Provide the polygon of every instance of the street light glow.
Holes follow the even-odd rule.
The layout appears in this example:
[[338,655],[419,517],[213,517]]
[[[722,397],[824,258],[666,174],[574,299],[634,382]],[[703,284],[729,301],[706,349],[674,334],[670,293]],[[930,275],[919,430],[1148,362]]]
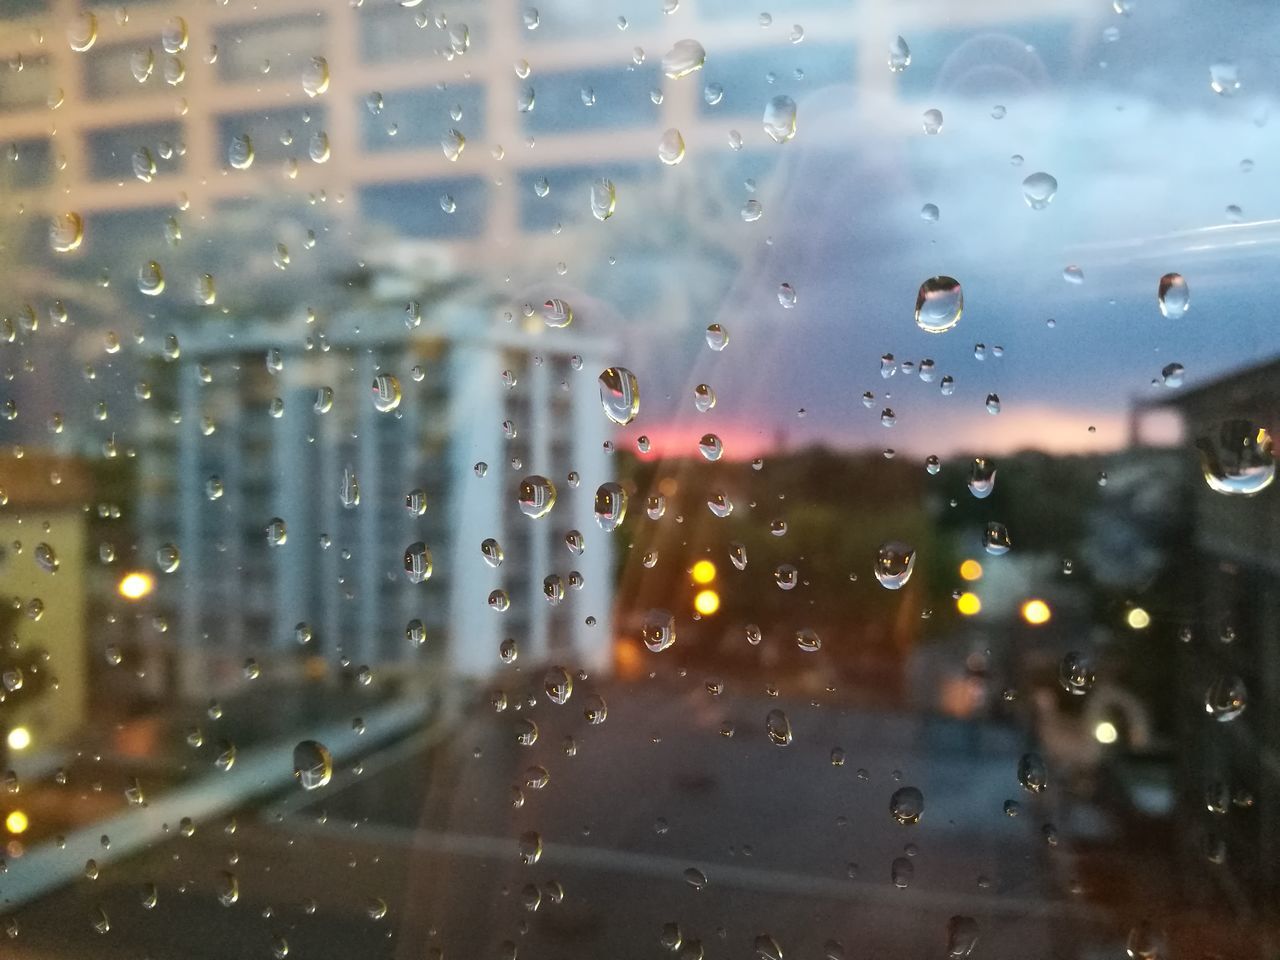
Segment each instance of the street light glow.
[[1126,622],[1131,629],[1140,630],[1147,628],[1151,622],[1151,618],[1147,611],[1140,607],[1134,607],[1128,611],[1126,618]]
[[1115,726],[1108,721],[1102,721],[1095,726],[1094,733],[1095,739],[1102,744],[1111,744],[1115,743],[1118,737],[1118,732]]
[[143,572],[130,572],[121,579],[118,585],[118,593],[124,598],[130,600],[139,600],[149,595],[154,590],[154,579],[150,574]]
[[973,559],[966,559],[961,564],[959,570],[960,576],[966,581],[972,582],[980,579],[983,575],[983,569],[980,563]]
[[979,597],[975,594],[971,592],[963,592],[956,600],[956,606],[959,613],[965,616],[973,616],[980,612],[982,606]]
[[29,820],[26,814],[20,810],[14,810],[8,814],[5,820],[6,829],[12,834],[20,834],[26,831],[29,825]]
[[693,566],[691,572],[692,577],[695,583],[702,585],[708,584],[714,580],[717,574],[716,566],[711,561],[703,559],[696,562]]
[[1048,622],[1052,616],[1052,611],[1048,604],[1040,598],[1026,600],[1021,606],[1020,613],[1025,622],[1031,625],[1041,625]]
[[709,616],[715,614],[718,610],[720,606],[720,599],[719,595],[716,591],[709,589],[704,589],[696,594],[694,601],[694,607],[697,613],[703,616]]
[[24,750],[31,744],[31,736],[29,730],[23,726],[18,726],[10,730],[7,736],[7,742],[9,747],[13,750],[18,751]]

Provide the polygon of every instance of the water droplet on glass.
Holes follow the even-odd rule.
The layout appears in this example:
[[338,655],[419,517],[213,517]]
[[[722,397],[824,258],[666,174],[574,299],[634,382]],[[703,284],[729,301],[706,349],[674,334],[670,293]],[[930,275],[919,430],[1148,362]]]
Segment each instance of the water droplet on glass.
[[1163,385],[1169,388],[1174,388],[1181,387],[1184,381],[1185,369],[1182,364],[1174,362],[1163,367],[1161,371],[1161,381]]
[[706,60],[706,50],[697,40],[684,39],[676,42],[662,58],[662,70],[665,76],[672,79],[681,79],[703,68]]
[[878,582],[888,589],[896,590],[906,585],[913,572],[915,560],[915,549],[897,540],[882,544],[879,548],[874,568],[874,574]]
[[1221,96],[1232,96],[1240,87],[1237,67],[1234,63],[1226,62],[1220,62],[1210,65],[1210,89],[1215,93]]
[[938,222],[940,215],[939,207],[931,203],[927,203],[922,206],[920,213],[921,219],[927,222]]
[[283,519],[277,517],[270,520],[265,529],[265,533],[269,546],[277,547],[285,545],[287,541],[287,525]]
[[157,170],[155,159],[150,150],[144,146],[135,151],[132,157],[131,165],[135,178],[148,184],[155,177]]
[[153,51],[149,48],[144,50],[137,51],[131,54],[129,59],[130,69],[135,80],[139,83],[145,83],[151,76],[154,70],[155,60]]
[[733,513],[734,505],[731,499],[722,491],[714,491],[708,496],[707,505],[712,514],[719,518],[727,518]]
[[1157,295],[1159,308],[1162,315],[1170,319],[1177,319],[1186,314],[1189,309],[1189,289],[1185,279],[1178,273],[1167,273],[1160,278]]
[[685,153],[685,142],[679,130],[675,128],[669,128],[664,132],[658,146],[658,157],[663,164],[668,165],[678,164],[683,160]]
[[543,844],[540,835],[534,831],[529,831],[522,834],[519,839],[519,856],[522,863],[528,865],[536,864],[541,858],[543,851]]
[[967,486],[974,498],[983,499],[989,497],[994,488],[997,470],[994,463],[984,458],[975,458],[972,464]]
[[322,744],[313,740],[302,740],[293,749],[293,774],[304,790],[313,790],[324,786],[329,783],[333,772],[333,761],[329,750]]
[[983,537],[984,548],[989,555],[1000,556],[1010,551],[1011,544],[1008,532],[1003,524],[996,522],[987,522]]
[[[157,565],[161,571],[167,574],[175,572],[179,567],[181,558],[179,548],[171,543],[166,543],[157,548],[156,558]],[[218,481],[219,496],[221,496],[221,482]]]
[[402,397],[401,385],[397,377],[391,374],[384,373],[376,376],[372,384],[373,403],[376,410],[383,413],[394,411],[400,404]]
[[98,25],[96,16],[92,12],[84,11],[73,17],[72,22],[67,31],[68,44],[74,52],[86,52],[92,48],[98,37]]
[[1067,693],[1078,696],[1086,694],[1093,686],[1096,681],[1096,676],[1091,658],[1084,654],[1076,652],[1069,652],[1060,661],[1058,674],[1060,684]]
[[414,647],[420,647],[424,645],[427,639],[425,626],[421,620],[414,618],[409,621],[406,625],[405,632],[405,637],[409,644]]
[[592,182],[590,192],[590,205],[593,216],[600,221],[606,220],[613,215],[616,205],[616,189],[612,181],[604,178],[599,178]]
[[941,131],[943,124],[943,116],[940,110],[933,108],[925,111],[922,117],[922,125],[924,132],[928,135],[936,135]]
[[792,139],[796,132],[796,103],[790,96],[779,95],[771,98],[765,106],[762,122],[765,133],[776,143],[783,143]]
[[1082,268],[1073,264],[1065,267],[1062,272],[1063,279],[1067,282],[1074,285],[1079,285],[1084,283],[1084,273]]
[[653,609],[646,614],[641,627],[641,636],[647,648],[652,652],[660,652],[670,647],[676,640],[675,622],[674,617],[669,611],[661,609]]
[[971,917],[957,915],[950,918],[947,927],[947,956],[958,960],[969,956],[976,946],[979,936],[979,928],[977,922]]
[[818,652],[822,646],[822,642],[820,637],[817,632],[810,628],[801,628],[795,632],[796,644],[801,651],[808,653]]
[[707,412],[715,407],[716,403],[716,396],[713,389],[707,384],[698,384],[694,390],[694,405],[698,412],[703,413]]
[[546,516],[556,504],[556,487],[547,477],[539,475],[529,475],[521,481],[518,489],[517,500],[519,508],[524,515],[536,519]]
[[658,520],[665,514],[666,506],[666,498],[661,493],[648,497],[646,504],[646,513],[650,520]]
[[888,51],[888,65],[890,70],[895,73],[903,72],[911,63],[911,54],[908,44],[902,36],[897,36],[894,41],[889,44]]
[[573,322],[574,314],[572,307],[567,301],[557,298],[553,298],[545,301],[542,306],[542,316],[545,324],[552,328],[561,328],[566,327]]
[[595,494],[594,513],[597,524],[606,532],[611,532],[621,524],[625,517],[628,499],[625,491],[620,484],[610,481],[599,486]]
[[251,137],[247,134],[241,134],[233,137],[229,148],[228,161],[233,168],[240,170],[247,170],[252,166],[255,155],[254,148]]
[[1248,420],[1229,420],[1221,423],[1211,432],[1197,439],[1196,446],[1199,452],[1203,476],[1211,490],[1229,495],[1254,496],[1270,486],[1275,478],[1276,468],[1272,437],[1264,427]]
[[459,130],[451,129],[441,138],[441,149],[446,159],[451,162],[456,162],[463,153],[466,143],[465,137]]
[[140,292],[148,296],[157,296],[165,290],[165,278],[161,266],[155,261],[149,261],[139,269],[137,277],[137,284]]
[[323,95],[329,88],[330,82],[330,73],[328,63],[324,57],[317,56],[311,58],[304,69],[302,77],[302,84],[305,94],[312,98]]
[[571,674],[564,668],[560,666],[554,666],[549,669],[544,678],[544,691],[549,699],[557,705],[563,705],[569,700],[573,689],[573,680]]
[[481,542],[481,552],[486,564],[492,568],[498,568],[502,563],[504,558],[504,554],[501,546],[497,540],[492,538],[487,538]]
[[618,425],[626,425],[632,422],[638,414],[640,398],[638,380],[630,370],[620,367],[611,367],[604,370],[598,378],[599,390],[602,407],[609,420]]
[[785,713],[779,709],[772,709],[766,716],[765,723],[767,736],[770,742],[777,746],[786,746],[792,743],[793,735],[789,720]]
[[1018,780],[1027,791],[1034,793],[1042,792],[1047,787],[1047,768],[1042,758],[1037,753],[1026,753],[1020,759],[1017,771]]
[[344,468],[339,488],[339,498],[344,508],[352,509],[360,504],[360,488],[358,478],[353,468],[349,465]]
[[326,132],[321,130],[312,134],[308,142],[308,155],[311,161],[317,164],[324,164],[330,159],[331,151],[329,139]]
[[906,825],[918,823],[924,810],[924,800],[922,792],[914,786],[906,786],[898,789],[893,793],[890,799],[890,812],[898,823]]
[[951,329],[960,321],[963,311],[963,293],[960,283],[952,277],[940,275],[928,279],[922,283],[918,291],[915,309],[915,319],[918,326],[923,330],[930,333],[941,333]]
[[729,333],[721,324],[713,323],[707,327],[705,335],[706,341],[711,350],[718,352],[723,351],[729,342]]
[[83,222],[80,214],[72,211],[56,216],[51,220],[49,233],[50,245],[55,252],[64,253],[74,251],[80,246],[83,239]]
[[53,547],[47,543],[41,542],[36,544],[32,554],[37,565],[42,571],[52,574],[57,572],[60,565],[60,561]]
[[1244,683],[1238,676],[1222,676],[1211,683],[1205,693],[1204,704],[1206,713],[1215,720],[1225,722],[1233,720],[1241,714],[1246,708],[1248,696]]
[[1041,210],[1046,208],[1052,201],[1056,195],[1058,184],[1057,180],[1049,174],[1044,172],[1036,172],[1025,178],[1022,183],[1023,196],[1026,203],[1032,210]]
[[432,554],[424,542],[416,541],[406,548],[403,557],[403,567],[406,577],[413,583],[420,583],[430,578],[433,570]]
[[1001,402],[998,394],[991,393],[986,396],[985,406],[988,413],[992,415],[998,415],[1001,409]]

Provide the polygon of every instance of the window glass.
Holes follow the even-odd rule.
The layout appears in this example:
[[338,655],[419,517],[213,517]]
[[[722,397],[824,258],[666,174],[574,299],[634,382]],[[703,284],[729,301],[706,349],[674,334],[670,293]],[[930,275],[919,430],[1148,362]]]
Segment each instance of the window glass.
[[0,108],[11,111],[44,105],[52,90],[50,65],[46,57],[19,54],[8,63],[7,69],[0,76]]
[[303,67],[303,55],[294,50],[314,51],[313,55],[323,55],[329,52],[324,17],[313,13],[294,17],[232,24],[217,29],[217,65],[219,77],[226,82],[266,82],[293,78]]
[[485,89],[472,83],[466,85],[380,91],[370,91],[362,100],[362,141],[364,149],[371,151],[409,150],[427,147],[437,151],[442,134],[464,123],[471,136],[482,136],[485,131]]
[[1271,957],[1280,934],[1279,489],[1275,483],[1280,345],[1271,314],[1278,216],[1275,47],[1280,8],[1248,0],[800,0],[749,8],[728,0],[526,0],[10,1],[0,77],[0,929],[6,957],[541,960],[649,956],[678,960],[1071,957],[1146,960]]

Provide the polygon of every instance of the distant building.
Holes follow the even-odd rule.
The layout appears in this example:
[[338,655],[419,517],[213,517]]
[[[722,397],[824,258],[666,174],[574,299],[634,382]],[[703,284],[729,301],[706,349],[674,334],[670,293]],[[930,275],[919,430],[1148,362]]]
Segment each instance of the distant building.
[[[1179,786],[1189,897],[1223,896],[1239,911],[1272,920],[1280,915],[1280,645],[1280,485],[1274,484],[1252,497],[1218,493],[1200,479],[1193,486],[1191,547],[1175,560],[1183,587],[1190,642],[1174,644],[1169,654],[1177,658]],[[1278,359],[1175,394],[1170,400],[1135,408],[1135,433],[1140,433],[1144,419],[1174,411],[1180,416],[1190,463],[1197,442],[1229,420],[1246,420],[1275,434],[1280,427],[1280,363]],[[1248,695],[1245,710],[1229,722],[1215,722],[1204,706],[1210,685],[1233,678],[1242,680]]]
[[[310,654],[389,672],[431,660],[450,677],[486,675],[498,665],[501,640],[515,638],[522,657],[535,662],[557,659],[595,671],[610,664],[611,543],[593,522],[595,486],[611,478],[596,376],[607,365],[600,342],[562,330],[544,337],[542,320],[524,330],[498,323],[477,309],[453,308],[410,329],[383,310],[345,316],[331,326],[349,332],[309,336],[268,324],[240,326],[235,337],[183,338],[180,360],[157,363],[156,399],[138,445],[140,557],[157,571],[157,607],[171,612],[170,635],[181,693],[197,694],[239,681],[245,658],[254,657],[265,672],[300,665]],[[550,478],[559,493],[554,509],[540,520],[522,515],[515,502],[521,479],[534,473]],[[405,553],[416,542],[430,550],[430,577],[413,583]],[[395,376],[402,399],[382,413],[375,404],[375,378]],[[570,529],[584,533],[587,554],[581,560],[563,544]],[[494,569],[480,548],[488,537],[498,541],[506,559]],[[565,598],[555,605],[543,593],[545,577],[560,576]],[[491,609],[490,592],[501,588],[511,600],[505,613]],[[175,570],[164,574],[170,543],[181,557]],[[570,572],[587,571],[580,588],[570,585]]]

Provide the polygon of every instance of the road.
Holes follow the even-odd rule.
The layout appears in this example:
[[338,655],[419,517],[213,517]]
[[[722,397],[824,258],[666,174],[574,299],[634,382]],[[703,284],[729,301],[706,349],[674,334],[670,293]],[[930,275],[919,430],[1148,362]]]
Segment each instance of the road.
[[[1015,770],[1026,745],[1011,729],[860,709],[729,682],[717,697],[698,678],[601,685],[580,679],[566,704],[553,704],[541,690],[541,674],[525,690],[509,689],[504,713],[482,705],[336,770],[332,783],[310,793],[297,788],[235,815],[198,823],[188,838],[173,825],[172,838],[14,912],[13,957],[272,957],[331,958],[662,957],[667,924],[679,926],[682,957],[751,957],[767,935],[789,957],[946,957],[948,920],[971,916],[978,924],[980,957],[1086,956],[1090,939],[1115,943],[1112,921],[1096,904],[1067,892],[1070,855],[1042,840],[1054,789],[1033,796],[1020,787]],[[889,812],[892,792],[908,784],[922,790],[925,806],[918,824],[900,825]],[[767,735],[765,717],[774,708],[787,713],[792,743],[778,747]],[[591,725],[582,708],[593,692],[607,699],[607,720]],[[543,845],[536,863],[522,863],[522,837],[534,831]],[[895,859],[910,864],[913,876],[904,889],[890,879]],[[538,724],[536,743],[519,743],[527,719]],[[239,890],[236,902],[224,906],[231,873]],[[1017,817],[1004,812],[1011,798],[1021,806]],[[143,904],[154,883],[156,906]]]

